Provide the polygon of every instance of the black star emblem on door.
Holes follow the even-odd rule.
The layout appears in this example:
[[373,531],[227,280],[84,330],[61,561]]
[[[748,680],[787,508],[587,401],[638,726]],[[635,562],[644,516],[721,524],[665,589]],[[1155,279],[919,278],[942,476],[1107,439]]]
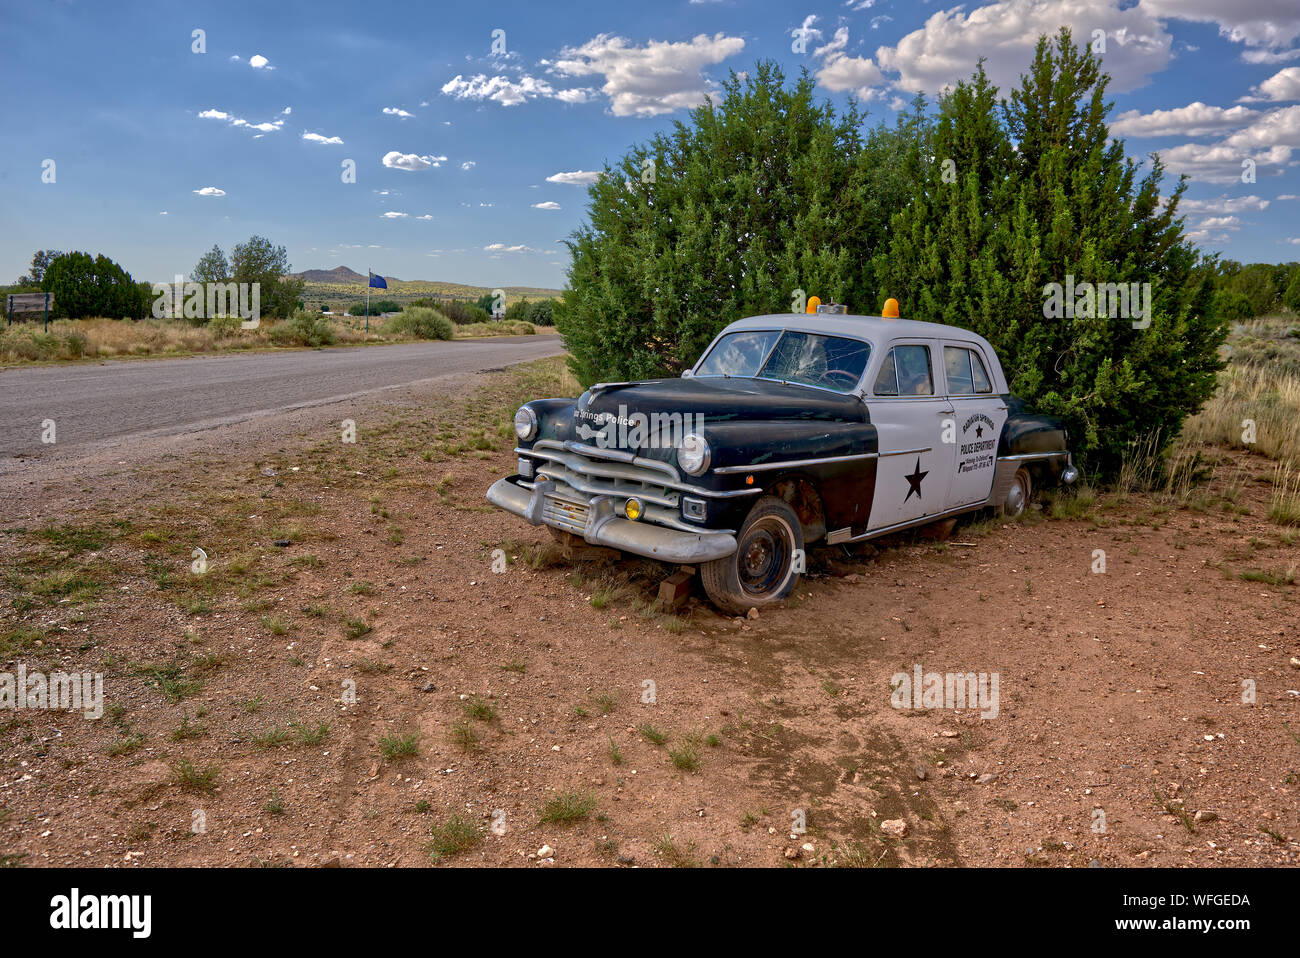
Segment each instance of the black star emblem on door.
[[982,438],[983,431],[982,426],[978,426],[976,431],[977,433],[977,438]]
[[928,475],[928,471],[921,471],[919,467],[919,457],[918,457],[912,474],[905,476],[909,484],[909,489],[904,501],[906,502],[915,493],[920,500],[921,496],[921,481]]

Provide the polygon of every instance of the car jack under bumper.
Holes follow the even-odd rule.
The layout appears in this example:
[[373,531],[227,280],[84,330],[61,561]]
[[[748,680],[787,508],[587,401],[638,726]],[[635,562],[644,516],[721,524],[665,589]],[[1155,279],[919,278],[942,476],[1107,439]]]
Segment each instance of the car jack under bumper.
[[616,497],[595,496],[578,505],[585,514],[581,529],[563,522],[548,521],[548,514],[554,516],[556,503],[569,504],[568,500],[554,495],[545,488],[554,483],[538,482],[531,490],[518,484],[519,476],[498,479],[485,494],[489,502],[536,525],[547,525],[580,535],[589,544],[616,549],[659,561],[681,564],[697,564],[727,557],[735,553],[737,546],[735,537],[729,533],[704,531],[694,533],[627,519],[615,513]]

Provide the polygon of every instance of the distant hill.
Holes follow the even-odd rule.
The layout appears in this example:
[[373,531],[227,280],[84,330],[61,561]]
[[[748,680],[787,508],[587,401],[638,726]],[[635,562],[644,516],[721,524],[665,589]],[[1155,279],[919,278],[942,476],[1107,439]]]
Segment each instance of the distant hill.
[[[344,265],[330,269],[309,269],[290,275],[305,280],[303,301],[312,306],[323,304],[331,308],[350,305],[365,297],[368,277]],[[492,291],[494,287],[482,287],[450,282],[417,280],[407,281],[386,275],[387,290],[372,290],[371,295],[403,303],[416,299],[426,298],[446,300],[474,300]],[[508,304],[521,299],[536,300],[561,297],[562,290],[521,286],[502,286]]]
[[[307,282],[322,283],[357,284],[365,285],[368,279],[367,275],[359,273],[345,266],[341,266],[331,269],[309,269],[298,273],[290,274]],[[384,277],[389,282],[399,282],[395,277]]]

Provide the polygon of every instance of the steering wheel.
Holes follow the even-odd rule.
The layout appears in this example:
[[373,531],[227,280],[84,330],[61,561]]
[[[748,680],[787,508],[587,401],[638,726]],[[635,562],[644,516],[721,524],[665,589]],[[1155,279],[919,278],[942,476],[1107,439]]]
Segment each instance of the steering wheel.
[[827,369],[822,378],[828,381],[837,378],[844,380],[846,384],[846,388],[850,388],[856,384],[859,378],[860,374],[848,370],[840,369]]

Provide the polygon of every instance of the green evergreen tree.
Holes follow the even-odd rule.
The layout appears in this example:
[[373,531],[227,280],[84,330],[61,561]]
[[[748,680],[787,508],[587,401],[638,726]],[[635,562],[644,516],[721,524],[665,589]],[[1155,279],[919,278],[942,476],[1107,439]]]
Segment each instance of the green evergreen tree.
[[[1138,164],[1126,156],[1123,142],[1109,139],[1105,93],[1109,79],[1090,49],[1075,45],[1067,28],[1051,41],[1041,37],[1029,72],[1000,106],[980,64],[973,78],[942,98],[932,132],[917,139],[921,163],[911,204],[894,219],[891,247],[876,259],[877,269],[908,317],[972,328],[994,344],[1014,393],[1068,422],[1074,447],[1094,474],[1113,473],[1133,440],[1154,432],[1165,444],[1173,439],[1184,417],[1195,411],[1214,391],[1226,329],[1210,309],[1213,284],[1193,246],[1183,239],[1177,206],[1187,184],[1183,178],[1164,199],[1159,191],[1165,172],[1157,156],[1140,181]],[[1131,320],[1086,312],[1055,316],[1044,301],[1047,284],[1066,286],[1071,276],[1075,283],[1151,284],[1150,325],[1134,329]]]
[[881,128],[864,139],[861,116],[855,103],[841,116],[813,98],[814,82],[805,72],[792,86],[773,63],[760,63],[746,79],[732,73],[716,103],[711,98],[691,113],[690,122],[634,148],[590,187],[589,222],[567,242],[573,256],[566,293],[555,318],[581,382],[675,375],[695,361],[704,347],[726,323],[750,314],[790,312],[799,303],[796,291],[857,305],[877,298],[870,255],[885,239],[889,215],[903,205],[907,191],[895,131]]

